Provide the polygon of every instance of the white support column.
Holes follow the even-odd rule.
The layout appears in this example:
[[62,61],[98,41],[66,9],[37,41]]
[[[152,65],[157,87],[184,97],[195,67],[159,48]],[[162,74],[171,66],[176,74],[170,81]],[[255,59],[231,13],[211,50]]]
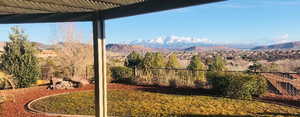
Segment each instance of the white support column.
[[[96,15],[96,17],[94,21],[93,22],[93,38],[94,58],[94,63],[95,83],[95,107],[96,117],[106,117],[107,115],[107,105],[106,96],[107,98],[106,89],[106,55],[105,50],[106,52],[105,45],[105,30],[104,20],[102,17],[98,17],[98,15]],[[100,13],[95,13],[98,14]]]

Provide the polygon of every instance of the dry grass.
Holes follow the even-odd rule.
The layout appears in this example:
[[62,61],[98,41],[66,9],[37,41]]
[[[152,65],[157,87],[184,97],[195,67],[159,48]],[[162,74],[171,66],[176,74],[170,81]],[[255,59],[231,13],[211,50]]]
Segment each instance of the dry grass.
[[[114,116],[188,116],[221,117],[264,116],[300,116],[300,109],[283,106],[255,101],[240,100],[217,97],[200,95],[171,94],[163,93],[158,93],[146,91],[134,90],[109,90],[108,93],[108,107],[109,115]],[[52,112],[68,114],[76,114],[91,115],[95,114],[94,109],[94,92],[78,92],[75,93],[47,98],[39,101],[32,106],[37,109],[48,112]]]

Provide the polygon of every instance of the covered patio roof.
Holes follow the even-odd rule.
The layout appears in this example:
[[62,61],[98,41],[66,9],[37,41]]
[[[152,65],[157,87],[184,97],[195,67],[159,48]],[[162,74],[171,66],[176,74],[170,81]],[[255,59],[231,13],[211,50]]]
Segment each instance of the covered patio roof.
[[209,3],[213,2],[224,1],[225,0],[0,0],[0,24],[15,23],[31,23],[54,22],[62,22],[85,21],[91,21],[95,18],[95,13],[98,13],[102,18],[106,19],[110,19],[124,17],[153,12],[172,9],[201,4]]

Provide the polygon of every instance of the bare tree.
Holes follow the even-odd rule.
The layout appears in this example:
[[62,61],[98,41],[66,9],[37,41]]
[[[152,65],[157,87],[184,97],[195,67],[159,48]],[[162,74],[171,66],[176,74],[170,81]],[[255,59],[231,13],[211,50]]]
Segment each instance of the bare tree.
[[93,65],[93,53],[92,44],[88,42],[84,42],[83,35],[82,37],[82,32],[77,31],[75,26],[74,25],[74,24],[69,23],[67,24],[62,24],[59,33],[63,34],[59,40],[55,45],[55,50],[57,54],[57,56],[55,59],[56,64],[58,65],[61,72],[63,72],[64,76],[69,78],[78,80],[86,78],[87,70],[89,66]]

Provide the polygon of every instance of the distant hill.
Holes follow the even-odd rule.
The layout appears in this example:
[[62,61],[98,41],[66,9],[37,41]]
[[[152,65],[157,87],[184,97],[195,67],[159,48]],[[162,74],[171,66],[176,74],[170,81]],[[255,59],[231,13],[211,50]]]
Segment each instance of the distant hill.
[[[52,47],[52,45],[48,45],[38,42],[32,42],[32,44],[36,47],[38,48],[36,49],[42,50],[51,49]],[[0,42],[0,51],[4,51],[4,47],[6,44],[6,42]]]
[[209,51],[224,50],[238,50],[236,49],[223,46],[218,46],[208,47],[194,46],[192,47],[186,48],[181,51]]
[[144,53],[145,52],[156,51],[156,50],[152,48],[148,48],[143,46],[138,45],[134,45],[120,44],[110,44],[106,45],[106,50],[109,51],[114,52],[125,53],[129,53],[133,51]]
[[295,41],[297,42],[290,42],[286,43],[276,44],[265,46],[259,46],[252,49],[253,50],[261,50],[276,49],[300,49],[300,41]]
[[32,44],[40,50],[46,50],[53,49],[53,45],[48,45],[43,43],[37,42],[32,42]]

